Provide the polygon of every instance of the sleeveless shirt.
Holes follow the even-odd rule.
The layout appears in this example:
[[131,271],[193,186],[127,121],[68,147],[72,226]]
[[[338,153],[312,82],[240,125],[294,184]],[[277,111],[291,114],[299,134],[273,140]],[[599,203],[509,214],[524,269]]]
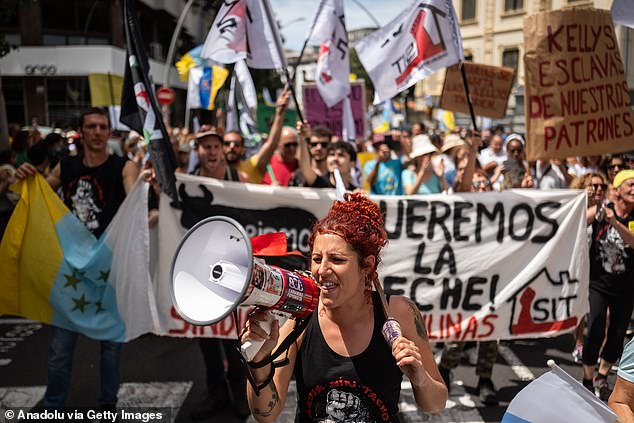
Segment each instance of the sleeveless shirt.
[[127,159],[111,154],[104,163],[95,167],[86,167],[83,162],[83,155],[63,158],[60,165],[61,177],[61,185],[64,202],[83,224],[97,237],[103,233],[124,200],[126,195],[123,183],[122,172]]
[[398,422],[398,404],[400,393],[400,387],[403,375],[391,353],[391,349],[383,337],[381,330],[385,320],[377,293],[373,291],[374,327],[371,340],[365,351],[353,357],[343,357],[330,348],[322,334],[316,308],[306,330],[298,354],[294,372],[297,384],[298,400],[296,422],[378,422]]

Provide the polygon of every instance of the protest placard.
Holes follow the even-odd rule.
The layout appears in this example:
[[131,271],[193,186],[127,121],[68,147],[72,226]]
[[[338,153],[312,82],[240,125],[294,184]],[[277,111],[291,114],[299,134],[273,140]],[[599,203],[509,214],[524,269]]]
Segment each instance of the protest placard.
[[[343,102],[341,101],[330,109],[323,100],[320,94],[316,84],[306,84],[302,86],[302,95],[305,118],[313,128],[317,126],[324,126],[328,128],[336,135],[341,136],[343,125]],[[359,137],[363,137],[365,133],[365,112],[366,108],[365,85],[364,80],[358,80],[351,83],[350,100],[355,127],[355,132]]]
[[527,160],[532,160],[622,152],[634,149],[634,118],[630,105],[631,101],[611,16],[609,11],[590,9],[573,9],[548,12],[526,17],[524,21],[525,67],[525,113],[527,133]]
[[[499,119],[505,116],[509,96],[513,86],[514,69],[510,68],[483,65],[465,62],[464,68],[475,115]],[[447,70],[439,107],[446,110],[463,113],[470,113],[466,97],[463,79],[458,64],[447,68]]]

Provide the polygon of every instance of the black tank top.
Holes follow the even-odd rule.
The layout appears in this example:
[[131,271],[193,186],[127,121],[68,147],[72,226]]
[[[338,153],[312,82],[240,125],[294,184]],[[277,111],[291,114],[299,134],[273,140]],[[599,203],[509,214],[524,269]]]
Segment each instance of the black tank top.
[[64,203],[93,234],[98,237],[102,234],[116,213],[119,207],[125,198],[125,190],[123,184],[122,172],[127,160],[116,155],[112,155],[101,165],[94,167],[85,166],[81,155],[62,159],[60,167]]
[[366,350],[353,357],[342,357],[330,348],[324,338],[320,328],[316,308],[307,327],[298,354],[294,374],[297,382],[298,400],[297,412],[295,421],[300,423],[309,422],[398,422],[398,404],[403,374],[397,365],[390,348],[380,331],[385,320],[377,293],[373,291],[374,327],[372,338]]

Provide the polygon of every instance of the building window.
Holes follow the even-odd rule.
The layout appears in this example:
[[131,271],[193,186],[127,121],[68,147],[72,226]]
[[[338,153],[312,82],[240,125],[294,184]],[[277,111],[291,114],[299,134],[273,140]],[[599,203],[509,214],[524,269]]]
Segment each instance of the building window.
[[464,61],[467,62],[473,62],[473,53],[469,51],[465,51],[464,54]]
[[519,49],[515,48],[510,48],[512,49],[507,49],[503,51],[502,58],[502,66],[514,69],[514,84],[517,80],[518,67],[519,57]]
[[103,0],[66,0],[62,2],[57,0],[41,0],[42,14],[42,23],[45,45],[74,45],[97,44],[92,40],[105,40],[107,45],[110,37],[110,2]]
[[48,112],[49,119],[51,126],[62,127],[73,127],[77,125],[79,115],[81,110],[86,109],[91,106],[90,95],[90,91],[87,77],[81,77],[79,78],[51,78],[47,79],[47,90]]
[[462,0],[462,14],[461,18],[462,22],[475,20],[476,16],[476,0]]
[[23,126],[26,122],[25,113],[25,106],[26,102],[24,96],[24,89],[22,77],[2,77],[2,90],[5,100],[8,123],[16,123]]
[[505,12],[510,12],[514,11],[523,10],[524,6],[523,4],[523,0],[504,0],[505,8],[504,7]]

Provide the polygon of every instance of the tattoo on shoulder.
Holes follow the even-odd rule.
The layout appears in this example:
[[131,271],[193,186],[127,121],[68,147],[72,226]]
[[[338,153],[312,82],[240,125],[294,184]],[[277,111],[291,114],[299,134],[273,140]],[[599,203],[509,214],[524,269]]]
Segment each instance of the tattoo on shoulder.
[[418,335],[426,341],[428,341],[428,336],[422,317],[418,308],[414,302],[410,299],[407,299],[410,311],[413,316],[416,329]]
[[262,410],[256,406],[254,409],[252,414],[257,415],[264,417],[269,417],[272,413],[273,410],[276,406],[279,400],[279,396],[274,382],[272,379],[267,386],[271,389],[271,398],[267,406],[269,408]]

